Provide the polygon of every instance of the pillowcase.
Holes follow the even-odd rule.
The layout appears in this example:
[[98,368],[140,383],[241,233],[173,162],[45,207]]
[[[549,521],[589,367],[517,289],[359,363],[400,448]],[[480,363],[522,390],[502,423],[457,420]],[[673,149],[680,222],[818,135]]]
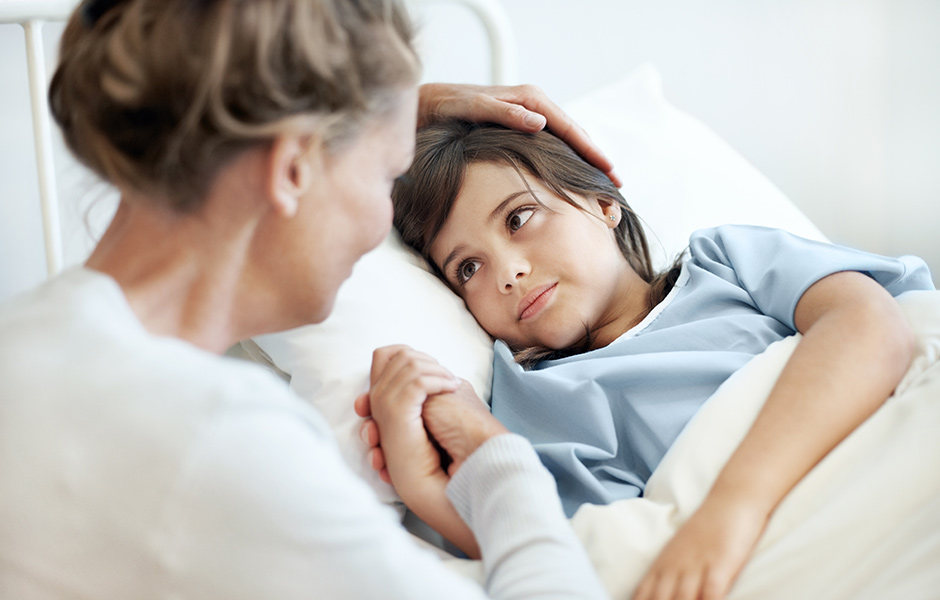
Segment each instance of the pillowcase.
[[[360,419],[353,410],[354,397],[367,390],[373,349],[384,345],[404,343],[431,355],[455,374],[468,380],[481,397],[488,401],[492,370],[492,343],[465,308],[462,301],[431,273],[424,261],[393,232],[385,242],[358,262],[349,280],[341,287],[333,313],[322,323],[242,342],[251,357],[273,365],[288,377],[295,392],[318,407],[335,432],[344,455],[353,470],[369,482],[383,501],[396,502],[394,490],[378,478],[367,461],[365,443],[359,438]],[[656,264],[662,266],[685,247],[692,230],[732,222],[782,227],[798,234],[822,240],[822,234],[776,187],[704,125],[670,105],[663,97],[659,73],[645,65],[626,78],[571,103],[566,110],[608,154],[625,183],[621,191],[649,226],[648,235]]]

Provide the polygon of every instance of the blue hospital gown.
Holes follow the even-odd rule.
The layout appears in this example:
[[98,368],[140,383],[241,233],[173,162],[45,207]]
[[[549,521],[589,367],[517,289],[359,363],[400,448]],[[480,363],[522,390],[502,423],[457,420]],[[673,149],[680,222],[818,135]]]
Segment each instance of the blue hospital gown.
[[544,361],[528,372],[515,363],[509,349],[501,342],[496,343],[491,410],[509,429],[528,437],[557,481],[559,494],[570,517],[582,503],[604,504],[642,494],[646,481],[686,424],[710,395],[734,372],[773,343],[795,333],[794,310],[803,293],[819,279],[839,271],[865,272],[895,296],[909,290],[934,288],[926,263],[915,257],[888,258],[838,246],[806,240],[777,229],[731,225],[696,232],[690,237],[689,255],[676,286],[659,306],[641,323],[604,348],[558,360]]

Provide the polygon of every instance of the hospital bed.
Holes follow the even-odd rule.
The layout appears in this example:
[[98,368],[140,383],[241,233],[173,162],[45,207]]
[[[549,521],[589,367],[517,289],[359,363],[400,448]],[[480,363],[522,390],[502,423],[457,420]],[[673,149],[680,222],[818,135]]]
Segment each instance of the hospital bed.
[[[812,471],[782,503],[732,592],[731,599],[804,598],[940,598],[940,436],[940,303],[935,292],[901,299],[905,312],[917,328],[917,357],[894,398]],[[264,364],[288,381],[296,393],[316,405],[332,426],[350,466],[370,483],[380,499],[405,513],[393,489],[378,479],[367,463],[351,399],[366,389],[372,348],[404,342],[433,355],[456,374],[470,381],[482,399],[488,399],[493,345],[461,303],[393,233],[380,247],[363,258],[341,290],[333,313],[324,323],[248,340],[230,353]],[[662,78],[653,65],[642,65],[564,106],[611,158],[624,182],[622,192],[647,225],[655,261],[662,267],[681,251],[693,229],[730,222],[775,226],[809,238],[826,238],[777,188],[703,123],[672,105],[664,95]],[[651,478],[645,497],[579,511],[572,521],[613,598],[625,598],[668,538],[700,502],[724,461],[746,430],[798,338],[776,344],[733,377],[692,421]],[[76,0],[0,0],[0,23],[21,23],[26,46],[46,268],[50,276],[66,267],[52,150],[56,135],[49,121],[45,90],[49,63],[43,55],[42,23],[65,19]],[[517,83],[515,49],[510,22],[497,0],[410,0],[419,21],[439,4],[456,3],[479,22],[488,46],[485,68],[492,83]],[[453,567],[474,578],[479,572],[476,563],[451,557],[441,550]]]

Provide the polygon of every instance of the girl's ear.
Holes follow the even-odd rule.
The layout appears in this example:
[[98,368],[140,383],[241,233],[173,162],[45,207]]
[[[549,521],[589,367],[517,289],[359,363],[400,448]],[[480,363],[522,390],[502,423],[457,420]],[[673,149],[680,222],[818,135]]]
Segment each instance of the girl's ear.
[[613,229],[618,226],[622,216],[622,212],[620,204],[608,198],[602,197],[597,197],[596,200],[598,203],[605,222],[609,228]]
[[311,159],[310,139],[306,137],[292,136],[279,136],[272,144],[267,163],[266,187],[268,198],[277,214],[286,218],[292,218],[298,210],[300,198],[312,184],[313,178]]

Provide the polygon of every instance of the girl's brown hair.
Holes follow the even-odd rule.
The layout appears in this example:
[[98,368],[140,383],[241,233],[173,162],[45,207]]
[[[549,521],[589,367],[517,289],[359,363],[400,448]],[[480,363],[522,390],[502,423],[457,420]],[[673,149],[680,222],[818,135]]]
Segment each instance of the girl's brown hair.
[[[529,134],[490,124],[476,124],[456,120],[436,123],[418,131],[414,162],[408,172],[397,181],[393,191],[394,223],[405,243],[418,251],[437,269],[430,257],[430,248],[445,222],[461,189],[467,168],[473,163],[486,162],[508,165],[539,180],[561,198],[579,209],[584,209],[571,195],[602,199],[619,204],[622,216],[617,228],[619,249],[636,273],[651,285],[649,303],[650,308],[659,303],[673,286],[679,275],[679,260],[663,273],[656,273],[653,268],[647,240],[639,217],[629,206],[617,188],[604,173],[587,163],[562,140],[545,131]],[[556,358],[585,351],[591,344],[589,331],[584,343],[575,348],[561,350],[541,349],[522,349],[515,355],[518,361],[528,366],[547,358]]]
[[174,210],[196,210],[219,168],[243,151],[269,142],[281,134],[315,135],[331,149],[354,135],[364,118],[388,108],[396,90],[417,83],[419,66],[412,44],[412,29],[404,8],[395,0],[86,0],[71,18],[61,39],[59,64],[50,87],[50,106],[71,151],[87,166],[105,180],[161,198]]

